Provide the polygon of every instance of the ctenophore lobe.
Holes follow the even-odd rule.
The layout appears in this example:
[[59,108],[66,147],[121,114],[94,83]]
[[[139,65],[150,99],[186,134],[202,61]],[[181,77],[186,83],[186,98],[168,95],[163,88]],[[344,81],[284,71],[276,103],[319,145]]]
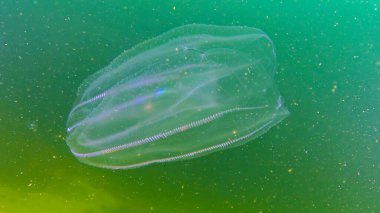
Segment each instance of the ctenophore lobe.
[[219,150],[241,145],[259,136],[284,119],[290,113],[283,105],[281,96],[275,87],[273,77],[276,70],[276,58],[273,43],[263,31],[255,28],[238,26],[219,26],[192,24],[175,28],[155,38],[145,41],[122,53],[107,66],[86,79],[79,88],[77,100],[70,112],[67,124],[67,142],[73,154],[82,162],[98,167],[114,169],[128,169],[155,163],[169,162],[201,156]]

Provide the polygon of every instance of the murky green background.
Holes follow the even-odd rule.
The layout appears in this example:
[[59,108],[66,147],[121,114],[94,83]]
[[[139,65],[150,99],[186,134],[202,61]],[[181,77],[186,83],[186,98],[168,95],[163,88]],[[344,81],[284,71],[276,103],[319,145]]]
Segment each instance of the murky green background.
[[[380,212],[380,3],[376,1],[279,1],[219,0],[141,1],[135,0],[101,1],[95,0],[35,1],[0,0],[0,212],[170,212]],[[114,171],[95,168],[79,163],[65,144],[65,120],[74,100],[77,87],[86,77],[106,65],[124,50],[139,42],[186,23],[199,23],[225,25],[245,25],[263,29],[273,40],[277,49],[279,69],[275,79],[291,113],[286,120],[261,137],[246,145],[189,161],[155,165],[133,170]]]

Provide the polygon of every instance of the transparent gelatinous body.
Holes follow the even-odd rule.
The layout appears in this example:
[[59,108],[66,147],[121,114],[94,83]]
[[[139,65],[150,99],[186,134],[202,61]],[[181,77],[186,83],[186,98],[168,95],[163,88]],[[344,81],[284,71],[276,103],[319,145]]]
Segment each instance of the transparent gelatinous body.
[[121,54],[106,67],[85,80],[78,90],[78,98],[69,115],[67,126],[67,142],[73,154],[82,162],[99,167],[115,169],[133,168],[154,163],[181,160],[199,156],[219,150],[243,144],[262,134],[285,118],[289,113],[282,103],[281,96],[274,85],[273,78],[276,67],[276,58],[273,44],[268,36],[259,29],[248,27],[231,27],[193,24],[176,28],[154,38],[141,43]]

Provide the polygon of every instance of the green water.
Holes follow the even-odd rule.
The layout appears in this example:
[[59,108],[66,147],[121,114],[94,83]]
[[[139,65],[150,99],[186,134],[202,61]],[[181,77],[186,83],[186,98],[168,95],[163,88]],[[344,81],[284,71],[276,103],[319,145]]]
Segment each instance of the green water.
[[[208,1],[135,1],[22,1],[0,0],[0,212],[238,212],[380,212],[380,3],[373,1]],[[154,165],[138,169],[115,171],[90,167],[77,161],[65,143],[65,121],[75,99],[77,87],[88,76],[105,66],[125,49],[175,27],[190,23],[198,23],[222,25],[244,25],[262,29],[270,36],[276,46],[279,68],[275,78],[280,91],[291,114],[288,118],[262,136],[243,146],[188,161]]]

